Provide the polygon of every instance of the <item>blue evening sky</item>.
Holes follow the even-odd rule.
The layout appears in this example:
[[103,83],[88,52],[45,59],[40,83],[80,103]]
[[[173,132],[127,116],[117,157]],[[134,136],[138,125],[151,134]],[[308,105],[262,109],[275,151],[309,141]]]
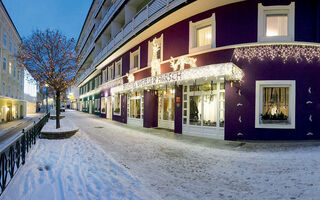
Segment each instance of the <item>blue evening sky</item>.
[[62,33],[68,37],[72,37],[77,40],[80,32],[88,11],[93,0],[2,0],[21,37],[26,37],[31,35],[32,31],[37,29],[44,30],[48,28],[53,29],[59,29]]

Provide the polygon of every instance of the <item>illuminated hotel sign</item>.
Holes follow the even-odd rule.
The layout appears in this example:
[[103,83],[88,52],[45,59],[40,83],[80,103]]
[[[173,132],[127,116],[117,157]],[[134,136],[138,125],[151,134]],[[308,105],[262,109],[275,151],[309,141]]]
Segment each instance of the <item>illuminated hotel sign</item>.
[[144,88],[145,89],[150,88],[157,85],[172,85],[176,83],[178,84],[194,80],[201,79],[207,80],[211,78],[223,77],[227,80],[236,80],[240,81],[243,77],[243,73],[241,69],[232,63],[224,63],[222,64],[216,64],[200,67],[191,68],[187,69],[159,75],[142,79],[137,81],[131,82],[111,88],[111,93],[114,94],[120,92],[125,92],[131,90],[140,89]]

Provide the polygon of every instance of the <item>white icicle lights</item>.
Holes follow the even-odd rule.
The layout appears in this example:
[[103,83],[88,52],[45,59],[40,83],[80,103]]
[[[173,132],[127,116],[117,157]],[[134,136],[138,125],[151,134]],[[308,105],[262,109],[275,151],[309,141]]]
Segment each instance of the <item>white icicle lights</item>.
[[303,45],[283,44],[275,44],[273,45],[254,46],[250,47],[242,47],[234,49],[233,58],[237,61],[242,60],[240,59],[247,60],[250,62],[254,59],[257,59],[261,61],[268,59],[274,60],[278,58],[282,59],[282,62],[285,63],[291,59],[298,63],[305,61],[309,63],[316,62],[320,62],[320,46]]

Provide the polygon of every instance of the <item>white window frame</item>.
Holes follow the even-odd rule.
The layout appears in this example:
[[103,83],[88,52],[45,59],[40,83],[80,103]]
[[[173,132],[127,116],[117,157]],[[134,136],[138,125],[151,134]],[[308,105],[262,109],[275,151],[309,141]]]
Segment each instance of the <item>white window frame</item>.
[[[295,120],[296,114],[295,116],[296,100],[296,81],[294,80],[269,80],[267,81],[256,81],[256,85],[255,104],[255,128],[277,129],[295,129]],[[289,117],[288,119],[290,123],[288,124],[264,124],[260,123],[260,116],[262,112],[262,88],[264,87],[288,87],[289,89]]]
[[[148,42],[148,66],[151,66],[151,64],[153,56],[153,40],[149,41]],[[163,34],[161,34],[161,36],[157,38],[154,38],[159,45],[160,43],[160,62],[163,61]]]
[[[140,45],[139,48],[135,51],[134,52],[130,52],[130,71],[129,71],[130,73],[135,71],[139,69],[140,69]],[[134,57],[137,56],[138,54],[138,67],[134,67]]]
[[[291,2],[291,4],[286,6],[287,5],[275,6],[263,6],[261,2],[258,5],[258,42],[293,42],[295,38],[295,2]],[[266,16],[270,14],[286,14],[288,17],[288,35],[286,36],[266,36],[266,25],[267,27],[266,20]]]
[[[194,22],[190,21],[189,24],[189,53],[193,53],[209,49],[217,47],[216,46],[216,20],[215,13],[213,13],[211,17],[200,21]],[[196,32],[198,28],[206,26],[208,26],[211,25],[212,29],[212,37],[211,44],[209,45],[198,47],[196,45],[196,39],[197,35]]]
[[[118,78],[122,76],[122,57],[120,60],[116,61],[114,65],[115,77],[113,78]],[[117,65],[120,64],[120,71],[118,70]]]
[[[112,65],[109,65],[107,69],[108,69],[108,81],[109,81],[113,80],[114,76],[114,64],[110,64]],[[112,68],[112,74],[110,71]]]

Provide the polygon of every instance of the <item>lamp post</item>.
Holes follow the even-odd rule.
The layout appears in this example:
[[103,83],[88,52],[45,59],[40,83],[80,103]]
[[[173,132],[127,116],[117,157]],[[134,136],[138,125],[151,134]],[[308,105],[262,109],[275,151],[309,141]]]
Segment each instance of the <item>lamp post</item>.
[[45,84],[46,92],[46,113],[48,113],[48,89],[49,85],[47,84]]

